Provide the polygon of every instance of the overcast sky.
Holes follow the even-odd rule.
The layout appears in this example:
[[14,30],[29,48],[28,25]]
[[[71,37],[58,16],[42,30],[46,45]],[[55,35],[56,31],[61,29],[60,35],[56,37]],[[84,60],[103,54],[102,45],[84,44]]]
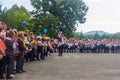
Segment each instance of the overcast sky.
[[[78,28],[77,27],[77,31],[81,31],[86,32],[96,30],[101,31],[99,30],[105,31],[111,33],[113,33],[120,32],[120,0],[84,0],[89,7],[89,11],[87,12],[86,19],[87,17],[87,22],[84,24],[80,24]],[[3,7],[7,6],[5,7],[9,8],[14,4],[18,4],[19,6],[21,5],[25,6],[28,10],[32,11],[33,9],[31,5],[30,4],[30,0],[0,0],[1,4],[2,2]]]

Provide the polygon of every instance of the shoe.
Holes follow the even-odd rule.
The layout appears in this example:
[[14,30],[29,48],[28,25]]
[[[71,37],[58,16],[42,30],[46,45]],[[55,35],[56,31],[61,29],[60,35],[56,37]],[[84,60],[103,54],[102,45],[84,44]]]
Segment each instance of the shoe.
[[12,74],[9,76],[14,77],[16,76]]
[[4,76],[0,76],[0,79],[4,79],[5,77]]
[[42,61],[42,59],[38,60],[41,61]]
[[13,71],[12,74],[15,75],[16,73],[16,71]]
[[16,71],[16,73],[22,73],[24,71]]
[[7,76],[6,79],[13,79],[13,77],[9,76]]
[[22,70],[22,72],[27,72],[24,70]]
[[38,57],[37,60],[40,60]]
[[41,59],[44,60],[46,59]]

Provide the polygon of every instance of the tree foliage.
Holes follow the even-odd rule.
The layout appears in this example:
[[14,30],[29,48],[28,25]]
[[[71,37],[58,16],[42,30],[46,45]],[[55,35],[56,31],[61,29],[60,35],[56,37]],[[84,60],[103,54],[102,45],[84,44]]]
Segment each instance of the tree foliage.
[[[76,29],[75,25],[77,21],[80,23],[84,23],[86,20],[85,16],[88,9],[88,8],[84,2],[82,1],[84,0],[31,0],[31,3],[35,9],[34,11],[33,9],[32,15],[33,19],[32,22],[33,22],[35,27],[38,28],[40,25],[40,27],[37,31],[37,32],[42,30],[43,28],[47,28],[49,32],[47,33],[50,34],[53,36],[55,35],[51,34],[54,32],[55,34],[59,31],[60,31],[64,32],[67,37],[71,37],[72,36],[73,38]],[[52,32],[51,30],[52,28]]]
[[[29,28],[30,24],[29,26],[30,16],[29,12],[23,7],[24,6],[19,7],[15,4],[16,5],[11,6],[13,7],[7,10],[6,7],[1,13],[1,18],[0,16],[1,19],[0,20],[5,22],[9,28],[14,28],[20,30],[30,29]],[[26,21],[27,23],[27,27],[22,27],[21,23],[22,25],[22,21]]]
[[94,35],[94,39],[100,39],[100,35],[96,32]]
[[6,19],[6,15],[7,10],[6,6],[3,10],[2,8],[2,4],[0,4],[0,21],[4,21],[5,23]]
[[2,13],[2,5],[0,3],[0,19],[1,21]]
[[85,37],[82,31],[80,33],[76,32],[75,34],[75,38],[84,39],[85,39]]
[[120,39],[120,32],[113,34],[107,34],[99,35],[97,32],[93,35],[85,35],[81,32],[76,32],[75,34],[75,38],[86,39]]

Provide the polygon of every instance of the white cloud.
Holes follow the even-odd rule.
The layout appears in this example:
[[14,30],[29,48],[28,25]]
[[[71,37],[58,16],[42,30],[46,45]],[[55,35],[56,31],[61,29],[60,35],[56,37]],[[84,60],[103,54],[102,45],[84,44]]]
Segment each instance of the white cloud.
[[1,3],[3,7],[11,8],[13,6],[11,5],[17,4],[19,6],[23,5],[26,9],[31,10],[29,11],[33,10],[33,8],[30,2],[30,0],[0,0]]
[[118,22],[102,22],[90,21],[92,22],[88,22],[84,24],[79,24],[79,27],[77,27],[77,32],[80,32],[81,31],[85,33],[85,32],[97,30],[98,32],[99,30],[102,31],[100,30],[105,31],[111,33],[113,33],[120,32],[119,27],[120,29],[120,23]]
[[91,3],[96,2],[94,3],[98,2],[102,2],[104,0],[82,0],[88,3]]
[[89,11],[87,13],[87,17],[86,15],[87,21],[85,24],[79,25],[81,26],[77,28],[77,31],[81,31],[81,29],[84,33],[85,32],[93,30],[101,30],[106,31],[110,33],[120,32],[120,8],[118,7],[120,7],[119,3],[120,5],[120,0],[85,0],[87,4],[89,7]]

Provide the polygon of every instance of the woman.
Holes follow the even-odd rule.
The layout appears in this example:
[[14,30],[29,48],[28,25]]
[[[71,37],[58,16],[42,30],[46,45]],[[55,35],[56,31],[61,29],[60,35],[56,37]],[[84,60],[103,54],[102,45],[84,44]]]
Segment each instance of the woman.
[[59,45],[58,43],[59,51],[59,56],[62,56],[63,52],[63,48],[65,43],[65,38],[63,33],[61,32],[59,32],[57,38],[58,36]]
[[6,63],[6,56],[5,58],[6,52],[5,54],[6,47],[4,43],[3,42],[3,41],[6,36],[6,35],[3,34],[6,33],[6,28],[5,30],[6,26],[5,23],[0,21],[0,79],[4,79],[5,77],[3,75],[5,69]]
[[24,34],[21,30],[19,33],[18,31],[18,40],[17,41],[19,45],[18,46],[19,53],[17,57],[16,71],[18,73],[27,72],[23,70],[24,61],[24,57],[26,49],[24,43],[23,42],[24,38]]
[[5,53],[6,47],[2,40],[0,38],[0,79],[4,79],[3,72],[4,74],[6,60],[5,59]]

